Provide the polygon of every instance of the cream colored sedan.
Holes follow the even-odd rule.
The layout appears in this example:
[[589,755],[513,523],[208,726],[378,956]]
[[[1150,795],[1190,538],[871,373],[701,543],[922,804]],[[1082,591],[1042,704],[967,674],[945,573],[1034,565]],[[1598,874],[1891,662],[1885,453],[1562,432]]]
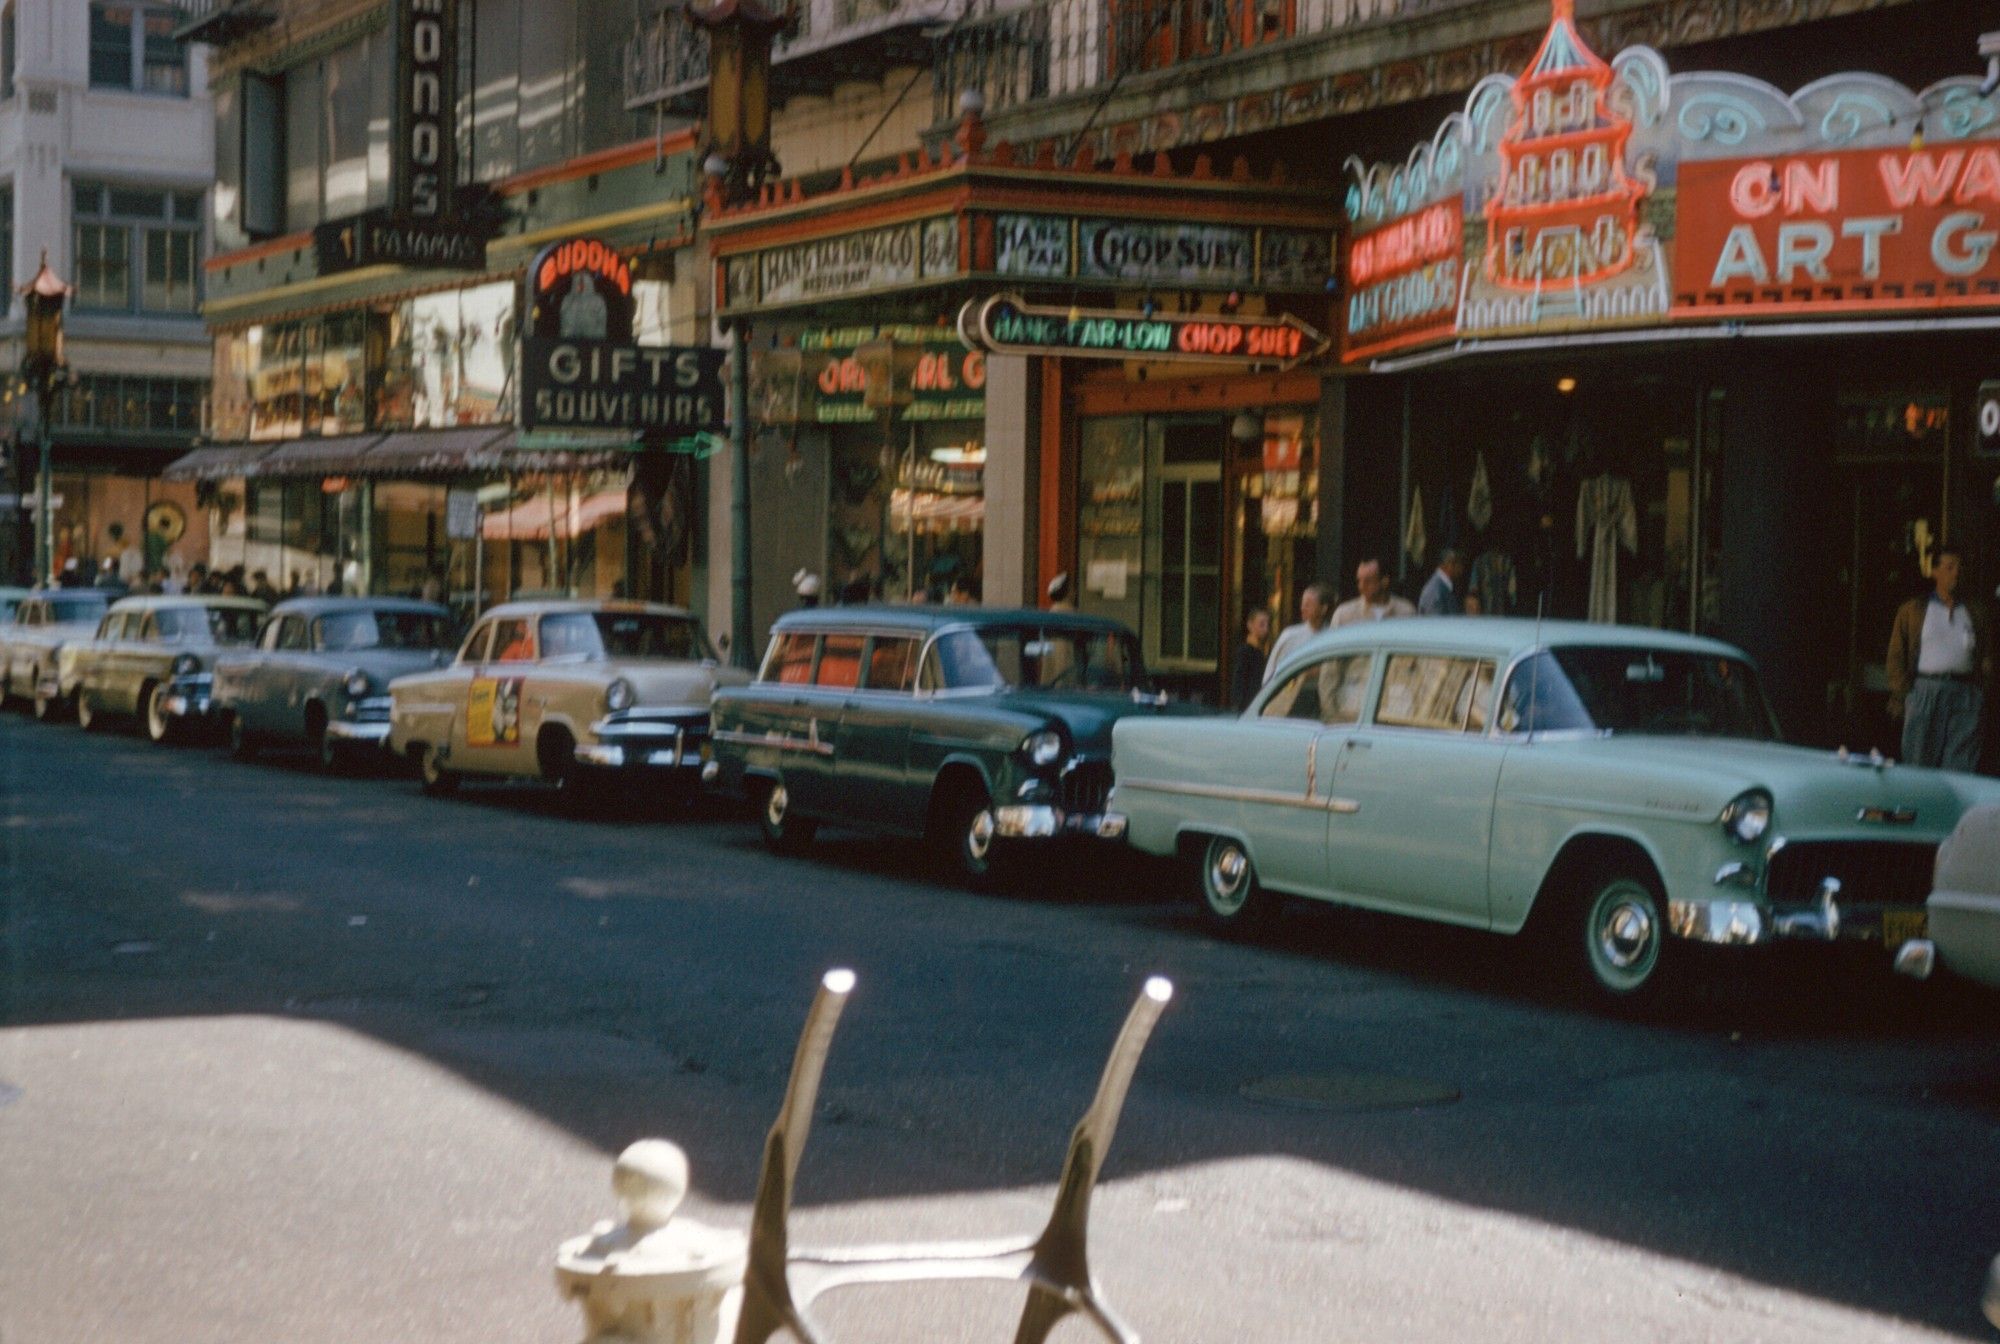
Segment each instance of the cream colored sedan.
[[450,667],[398,678],[391,683],[390,750],[418,764],[426,793],[449,793],[467,776],[539,778],[579,795],[596,795],[603,786],[655,783],[691,793],[708,754],[709,698],[715,687],[747,684],[748,673],[720,666],[697,618],[680,608],[631,602],[537,601],[496,606],[476,623]]

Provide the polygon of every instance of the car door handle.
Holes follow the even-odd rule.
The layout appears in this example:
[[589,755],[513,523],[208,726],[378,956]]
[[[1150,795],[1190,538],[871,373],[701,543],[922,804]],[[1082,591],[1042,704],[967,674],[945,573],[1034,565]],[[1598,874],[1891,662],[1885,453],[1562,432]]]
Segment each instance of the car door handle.
[[1329,812],[1336,815],[1354,815],[1360,811],[1360,803],[1356,800],[1333,797],[1328,797],[1326,805]]

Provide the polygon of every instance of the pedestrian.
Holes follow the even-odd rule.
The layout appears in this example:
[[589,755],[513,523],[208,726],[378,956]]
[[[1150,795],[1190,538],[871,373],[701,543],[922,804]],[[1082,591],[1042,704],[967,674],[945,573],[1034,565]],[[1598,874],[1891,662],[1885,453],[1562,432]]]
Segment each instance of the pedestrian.
[[124,586],[129,587],[141,578],[146,567],[144,554],[138,546],[127,540],[124,525],[120,522],[114,521],[108,525],[107,532],[111,544],[110,551],[115,560],[118,575]]
[[816,608],[820,602],[821,580],[817,574],[802,567],[793,575],[793,585],[800,609]]
[[86,586],[85,577],[82,572],[78,557],[71,555],[62,561],[57,580],[57,586],[64,588],[80,588]]
[[252,573],[249,591],[251,596],[270,603],[279,600],[279,595],[275,587],[271,584],[267,571],[261,569]]
[[1417,613],[1423,615],[1460,615],[1463,611],[1462,588],[1467,566],[1460,552],[1453,548],[1446,548],[1441,552],[1436,570],[1422,589],[1417,605]]
[[418,596],[423,602],[440,603],[445,595],[445,584],[443,578],[435,570],[426,574],[418,591]]
[[1956,596],[1963,564],[1963,551],[1953,544],[1939,547],[1932,562],[1933,592],[1909,600],[1899,610],[1893,623],[1886,661],[1891,717],[1902,717],[1902,757],[1907,764],[1969,772],[1978,769],[1984,690],[1994,668],[1991,636],[1986,613]]
[[1269,653],[1262,680],[1267,683],[1283,661],[1302,644],[1328,627],[1333,608],[1333,592],[1329,585],[1315,580],[1302,591],[1299,606],[1301,621],[1282,630],[1277,636]]
[[130,588],[121,575],[117,556],[106,556],[100,563],[93,587],[122,595]]
[[1069,573],[1065,571],[1054,576],[1048,583],[1046,587],[1047,609],[1060,612],[1072,611],[1076,610],[1072,595],[1072,583]]
[[1416,615],[1416,607],[1406,599],[1394,593],[1379,559],[1370,557],[1357,564],[1356,581],[1358,596],[1343,603],[1335,609],[1329,625],[1336,629],[1363,622]]
[[1272,624],[1271,614],[1268,608],[1260,606],[1251,609],[1244,617],[1245,638],[1234,654],[1229,706],[1239,712],[1247,708],[1263,683]]

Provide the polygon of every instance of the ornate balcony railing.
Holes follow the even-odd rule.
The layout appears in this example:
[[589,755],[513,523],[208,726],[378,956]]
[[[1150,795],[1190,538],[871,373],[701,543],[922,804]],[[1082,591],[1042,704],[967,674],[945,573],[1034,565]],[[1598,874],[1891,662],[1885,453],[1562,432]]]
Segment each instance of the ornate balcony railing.
[[264,28],[277,20],[279,13],[279,0],[178,0],[181,18],[174,35],[180,40],[225,45]]
[[1460,7],[1477,0],[1037,0],[1011,6],[991,0],[974,0],[975,10],[937,37],[935,111],[939,123],[956,117],[962,92],[975,89],[984,95],[989,113],[1088,90],[1115,80],[1266,45],[1400,17]]

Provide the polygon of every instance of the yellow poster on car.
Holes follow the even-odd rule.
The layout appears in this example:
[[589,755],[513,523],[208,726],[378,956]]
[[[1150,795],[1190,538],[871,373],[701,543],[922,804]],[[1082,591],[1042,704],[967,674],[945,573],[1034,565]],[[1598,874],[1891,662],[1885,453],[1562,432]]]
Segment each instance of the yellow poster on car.
[[472,747],[498,747],[514,745],[520,741],[520,705],[522,680],[518,678],[475,678],[470,685],[467,704],[467,744]]

